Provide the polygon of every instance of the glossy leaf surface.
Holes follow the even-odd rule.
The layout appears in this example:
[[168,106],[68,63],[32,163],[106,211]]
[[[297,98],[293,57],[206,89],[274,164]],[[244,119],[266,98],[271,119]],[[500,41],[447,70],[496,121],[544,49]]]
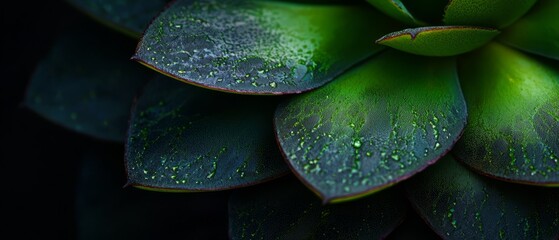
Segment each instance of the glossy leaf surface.
[[299,182],[294,179],[288,179],[287,181],[279,182],[258,188],[237,192],[230,198],[229,213],[231,239],[379,239],[389,234],[404,218],[407,206],[405,198],[396,191],[387,191],[355,202],[323,206],[318,198],[314,195]]
[[298,93],[318,87],[328,82],[354,64],[380,50],[382,46],[371,46],[370,41],[381,36],[383,32],[390,31],[391,20],[376,11],[371,7],[358,6],[303,4],[268,1],[237,0],[231,1],[203,0],[201,1],[179,0],[159,16],[148,29],[139,45],[134,59],[148,66],[182,81],[208,88],[247,94],[275,94]]
[[151,76],[150,72],[128,60],[133,48],[127,48],[122,46],[133,46],[133,42],[112,33],[87,25],[81,25],[83,29],[63,34],[54,45],[45,59],[37,66],[27,90],[25,105],[40,115],[54,122],[72,130],[100,139],[114,141],[124,141],[132,100],[139,90]]
[[444,23],[448,25],[463,25],[480,26],[498,28],[503,28],[509,25],[525,14],[537,0],[450,0],[445,10]]
[[431,56],[449,56],[461,54],[475,49],[487,43],[500,32],[494,29],[459,26],[438,26],[436,27],[426,27],[406,29],[388,34],[377,40],[376,43],[384,45],[406,52],[420,55]]
[[[322,88],[293,98],[278,107],[275,117],[276,132],[280,145],[294,172],[326,201],[339,201],[361,196],[386,187],[407,178],[434,162],[451,147],[460,134],[465,124],[466,116],[466,106],[460,90],[453,59],[420,57],[393,51],[389,51],[359,66]],[[406,70],[402,72],[401,66],[406,66]]]
[[559,60],[559,18],[556,13],[559,13],[559,1],[551,0],[540,0],[529,13],[504,31],[499,39],[503,42],[512,46],[537,54]]
[[460,78],[469,110],[468,125],[461,139],[453,150],[458,157],[477,171],[502,179],[535,184],[559,184],[559,137],[559,63],[546,59],[539,59],[501,45],[493,44],[463,59],[460,63]]
[[412,15],[407,9],[405,5],[399,0],[366,0],[371,4],[384,13],[390,16],[395,19],[407,24],[414,25],[419,25],[423,24],[412,16]]
[[70,3],[91,16],[95,19],[109,26],[125,33],[133,37],[138,38],[151,21],[165,6],[168,0],[83,0],[66,0]]
[[480,176],[470,171],[450,157],[446,157],[438,163],[419,175],[411,181],[406,182],[409,197],[415,208],[438,234],[446,239],[555,239],[559,236],[559,189],[536,187],[506,183]]
[[150,82],[137,102],[130,125],[127,153],[127,168],[129,183],[137,187],[165,191],[205,191],[229,189],[258,183],[285,174],[287,170],[274,140],[272,123],[273,111],[276,105],[271,99],[256,99],[245,96],[229,95],[198,88],[181,83],[168,78],[160,78]]

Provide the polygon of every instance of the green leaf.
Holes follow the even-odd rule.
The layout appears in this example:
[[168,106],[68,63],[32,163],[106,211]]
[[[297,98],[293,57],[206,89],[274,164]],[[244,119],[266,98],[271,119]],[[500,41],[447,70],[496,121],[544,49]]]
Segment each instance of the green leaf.
[[167,0],[112,0],[67,0],[67,1],[93,18],[108,26],[135,38],[139,38],[144,30],[152,19],[163,9],[167,2]]
[[333,82],[315,91],[294,97],[284,104],[279,106],[275,116],[276,135],[283,151],[295,173],[301,178],[327,202],[348,200],[382,189],[409,177],[434,162],[452,146],[464,127],[466,118],[466,107],[460,88],[453,59],[420,57],[393,51],[389,51],[361,65],[340,77]]
[[423,27],[406,29],[388,34],[377,40],[376,43],[388,46],[402,51],[420,55],[431,56],[449,56],[461,54],[475,49],[487,43],[500,32],[494,29],[474,27],[460,26],[437,26],[435,27]]
[[540,0],[534,7],[531,12],[522,18],[504,31],[499,40],[505,43],[523,50],[538,54],[558,60],[559,60],[559,18],[556,13],[559,13],[559,1],[553,0]]
[[127,150],[127,168],[129,184],[142,188],[165,191],[202,191],[221,190],[256,184],[285,174],[288,170],[283,161],[274,140],[272,120],[275,103],[269,99],[255,99],[244,96],[229,95],[197,88],[168,79],[157,79],[150,82],[139,99],[132,115]]
[[235,193],[230,197],[229,214],[231,239],[381,239],[390,233],[404,218],[407,207],[405,198],[394,191],[387,191],[355,202],[325,206],[321,205],[321,201],[297,181],[291,179],[287,181],[279,182],[256,189],[247,190]]
[[476,170],[495,177],[507,180],[537,184],[559,184],[559,142],[557,138],[559,134],[559,66],[557,62],[532,57],[498,44],[493,44],[464,58],[460,63],[459,73],[469,111],[468,126],[454,150],[457,157]]
[[409,198],[415,208],[438,234],[446,239],[470,239],[474,236],[483,239],[556,239],[559,235],[559,189],[543,188],[507,183],[483,177],[469,171],[450,157],[447,157],[406,183]]
[[[319,5],[243,0],[226,1],[208,0],[195,1],[179,0],[159,16],[149,27],[140,43],[134,59],[152,68],[185,82],[208,88],[247,94],[275,94],[298,93],[318,87],[328,82],[354,64],[380,50],[381,46],[371,47],[369,42],[391,28],[390,20],[370,7],[335,5]],[[378,25],[372,29],[371,24]]]
[[151,76],[150,72],[146,71],[128,60],[130,54],[133,50],[133,42],[111,33],[88,25],[81,25],[79,29],[63,34],[54,44],[48,55],[38,65],[32,77],[25,99],[25,105],[35,112],[49,120],[75,131],[100,139],[119,142],[124,141],[132,100],[139,90]]
[[409,12],[404,4],[399,0],[367,0],[369,3],[379,10],[391,17],[404,23],[411,25],[424,25],[424,23],[414,18],[414,16]]
[[537,0],[457,0],[450,0],[446,8],[444,18],[444,23],[447,25],[466,25],[481,26],[497,28],[503,28],[513,23],[527,12]]

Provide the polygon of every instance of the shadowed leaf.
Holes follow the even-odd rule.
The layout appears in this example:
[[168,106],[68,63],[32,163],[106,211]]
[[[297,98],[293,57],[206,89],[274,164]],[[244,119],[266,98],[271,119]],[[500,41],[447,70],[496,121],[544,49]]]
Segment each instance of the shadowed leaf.
[[[281,147],[295,173],[306,182],[326,201],[339,201],[359,197],[389,186],[411,176],[435,161],[452,147],[465,125],[466,109],[456,74],[454,59],[428,58],[389,51],[355,68],[351,71],[341,76],[332,83],[312,92],[296,96],[278,107],[275,117],[276,134]],[[406,71],[401,70],[401,66],[406,66]]]
[[505,180],[535,184],[552,185],[559,185],[559,145],[557,139],[559,135],[559,63],[546,59],[539,59],[498,44],[493,44],[460,60],[459,73],[469,111],[468,124],[462,137],[453,150],[457,157],[477,171]]
[[272,121],[273,111],[276,105],[272,99],[256,99],[245,96],[229,95],[197,88],[166,78],[158,78],[149,83],[134,109],[130,125],[127,153],[127,170],[130,184],[143,188],[165,191],[205,191],[229,189],[258,183],[285,174],[288,170],[282,160],[274,140]]
[[379,239],[389,234],[404,218],[407,206],[405,198],[395,191],[388,191],[354,202],[325,206],[321,205],[320,199],[315,196],[299,182],[293,179],[289,179],[286,181],[278,182],[256,189],[240,191],[232,195],[229,206],[230,212],[229,216],[231,239]]
[[318,87],[328,82],[353,65],[380,50],[381,46],[371,46],[370,40],[380,37],[382,33],[392,29],[390,20],[370,7],[362,6],[300,4],[270,1],[237,0],[231,1],[204,0],[200,1],[179,0],[159,16],[149,27],[139,45],[134,59],[163,73],[185,82],[217,90],[248,94],[277,94],[298,93]]
[[438,163],[405,184],[412,204],[434,230],[446,239],[539,239],[546,240],[559,238],[559,189],[533,187],[502,182],[480,176],[470,171],[458,163],[451,157],[446,157]]
[[373,6],[389,16],[402,22],[411,25],[424,25],[424,23],[415,19],[413,15],[409,12],[405,5],[399,0],[366,0]]
[[167,0],[65,0],[67,1],[100,22],[126,34],[135,38],[139,38],[144,30],[152,19],[162,10],[167,2]]
[[553,0],[540,0],[534,7],[531,12],[522,18],[504,31],[498,39],[505,43],[523,50],[538,54],[558,60],[559,60],[559,18],[557,15],[559,12],[559,1]]
[[113,141],[124,141],[130,109],[134,96],[151,76],[150,72],[143,69],[128,60],[133,49],[122,46],[133,46],[134,43],[113,34],[88,25],[81,25],[81,30],[76,29],[61,36],[53,46],[49,54],[37,67],[28,87],[25,103],[29,108],[48,119],[65,127],[96,138]]

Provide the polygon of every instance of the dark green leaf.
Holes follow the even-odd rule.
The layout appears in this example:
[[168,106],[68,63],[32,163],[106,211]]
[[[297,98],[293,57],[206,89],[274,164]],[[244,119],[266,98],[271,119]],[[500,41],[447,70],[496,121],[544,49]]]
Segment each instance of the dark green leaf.
[[557,15],[559,12],[559,1],[553,0],[540,0],[534,7],[531,12],[505,30],[499,39],[503,42],[527,51],[549,57],[554,59],[559,60],[559,18]]
[[150,82],[139,99],[133,113],[129,133],[127,156],[127,170],[130,184],[143,188],[166,191],[206,191],[227,189],[255,184],[285,174],[288,170],[280,155],[274,140],[272,121],[273,111],[276,105],[271,99],[255,99],[250,97],[224,94],[197,88],[166,78]]
[[399,0],[367,0],[370,4],[374,6],[381,11],[389,16],[402,22],[411,25],[424,25],[424,23],[415,19],[413,15],[409,12],[404,4]]
[[275,117],[276,133],[284,153],[296,174],[306,182],[326,201],[339,201],[361,196],[386,187],[409,177],[434,162],[450,148],[456,140],[464,127],[466,119],[466,107],[460,88],[453,59],[437,58],[428,58],[390,51],[373,59],[341,76],[333,82],[315,91],[294,97],[286,103],[279,106]]
[[408,8],[412,15],[413,15],[419,19],[437,25],[443,24],[442,23],[445,7],[449,4],[449,0],[420,0],[422,1],[414,0],[402,0],[403,4]]
[[501,45],[493,44],[464,58],[460,63],[460,78],[469,110],[468,125],[463,136],[454,149],[454,153],[463,161],[476,170],[495,177],[507,180],[537,184],[559,184],[559,142],[557,137],[559,133],[559,63],[545,59],[538,59]]
[[[76,239],[84,240],[115,239],[128,239],[141,240],[186,238],[187,239],[222,239],[225,232],[226,220],[227,195],[216,193],[192,194],[171,194],[143,191],[132,188],[121,188],[125,181],[123,173],[122,150],[120,146],[116,149],[97,145],[85,152],[81,162],[75,189],[76,195],[75,202],[75,223],[76,229],[69,229],[69,233],[75,231]],[[215,219],[220,216],[225,219]],[[69,228],[75,224],[69,224]]]
[[550,239],[557,239],[559,232],[559,189],[544,188],[506,183],[483,177],[469,171],[450,157],[446,157],[417,177],[406,183],[409,197],[413,205],[434,230],[446,239]]
[[408,211],[405,218],[404,222],[397,227],[385,240],[440,240],[440,238],[427,224],[415,211]]
[[479,26],[499,28],[503,28],[511,24],[527,12],[537,0],[450,0],[445,10],[444,21],[446,25],[462,25]]
[[150,77],[150,73],[128,60],[134,43],[105,31],[82,25],[82,29],[67,33],[60,37],[51,50],[49,54],[37,67],[28,88],[25,103],[29,108],[48,119],[67,128],[101,139],[113,141],[124,141],[130,109],[134,96]]
[[494,29],[462,26],[437,26],[435,27],[426,27],[406,29],[388,34],[377,40],[376,43],[384,45],[403,51],[415,54],[430,56],[450,56],[464,53],[475,49],[487,43],[500,32]]
[[162,11],[167,1],[168,0],[66,0],[95,19],[115,29],[135,38],[139,38],[144,30],[152,19],[161,11]]
[[140,43],[134,59],[148,66],[180,80],[197,85],[218,90],[249,94],[275,94],[298,93],[318,87],[328,82],[354,64],[380,50],[382,46],[371,46],[370,41],[391,29],[390,20],[370,7],[335,5],[319,5],[243,0],[226,1],[208,0],[195,1],[187,0],[179,0],[163,13],[151,24]]
[[230,200],[230,213],[229,217],[231,238],[236,239],[379,239],[389,234],[404,218],[407,206],[405,198],[394,191],[386,191],[364,199],[350,203],[322,206],[320,200],[296,180],[291,179],[256,189],[247,190],[233,194]]

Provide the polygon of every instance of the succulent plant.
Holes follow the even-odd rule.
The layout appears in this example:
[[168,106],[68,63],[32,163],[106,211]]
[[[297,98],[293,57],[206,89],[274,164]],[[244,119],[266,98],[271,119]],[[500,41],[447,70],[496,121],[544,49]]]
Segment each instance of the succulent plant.
[[[405,218],[408,203],[440,237],[451,239],[557,239],[559,235],[559,83],[559,17],[559,2],[554,0],[435,0],[423,1],[399,0],[337,1],[178,0],[166,5],[167,1],[101,0],[68,0],[72,5],[103,23],[139,41],[134,54],[130,42],[93,27],[78,27],[63,34],[34,74],[26,99],[26,105],[43,116],[66,127],[99,139],[126,143],[125,162],[129,186],[164,192],[194,192],[236,189],[282,178],[259,186],[230,191],[230,233],[232,239],[379,238],[389,235]],[[150,69],[129,61],[130,57]],[[290,173],[297,178],[283,177]]]

